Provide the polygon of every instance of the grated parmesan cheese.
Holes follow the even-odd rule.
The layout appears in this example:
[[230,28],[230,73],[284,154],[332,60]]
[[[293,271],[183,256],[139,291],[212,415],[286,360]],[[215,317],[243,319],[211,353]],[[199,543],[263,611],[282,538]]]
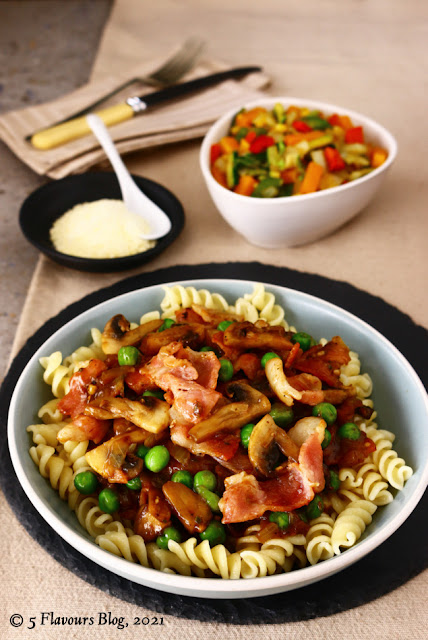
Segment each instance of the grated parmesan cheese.
[[129,211],[122,200],[101,199],[97,201],[79,204],[75,206],[56,220],[50,230],[50,238],[56,250],[69,255],[80,257],[100,259],[124,257],[146,251],[155,245],[155,241],[148,241],[139,236],[149,232],[149,225],[141,216]]

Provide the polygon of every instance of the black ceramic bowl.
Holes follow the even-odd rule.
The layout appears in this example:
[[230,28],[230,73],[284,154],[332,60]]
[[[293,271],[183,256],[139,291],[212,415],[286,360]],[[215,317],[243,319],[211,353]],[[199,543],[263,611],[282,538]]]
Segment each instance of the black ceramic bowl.
[[165,250],[178,236],[184,225],[184,212],[180,201],[167,189],[154,181],[138,176],[133,176],[136,183],[145,194],[162,209],[171,220],[172,226],[168,234],[158,240],[153,248],[141,253],[118,258],[106,259],[92,259],[72,256],[60,252],[55,249],[50,239],[49,231],[55,220],[77,204],[104,199],[121,199],[121,192],[115,173],[106,172],[98,173],[94,172],[70,176],[44,185],[28,196],[20,210],[19,222],[23,233],[27,240],[39,250],[57,263],[77,270],[95,272],[111,272],[134,268],[151,260]]

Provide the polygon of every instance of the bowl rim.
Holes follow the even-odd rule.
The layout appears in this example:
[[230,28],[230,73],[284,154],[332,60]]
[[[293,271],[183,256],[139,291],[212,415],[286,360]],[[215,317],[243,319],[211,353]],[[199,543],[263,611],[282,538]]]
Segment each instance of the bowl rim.
[[[403,523],[415,508],[422,497],[428,483],[428,458],[421,472],[420,477],[410,497],[390,522],[385,524],[345,552],[317,564],[286,573],[251,579],[230,580],[166,574],[158,570],[127,561],[104,550],[67,525],[56,513],[54,509],[46,506],[35,490],[20,461],[18,432],[15,428],[14,416],[19,401],[20,389],[41,355],[46,355],[47,345],[55,340],[72,325],[77,327],[85,322],[94,311],[102,312],[102,307],[107,306],[113,301],[120,307],[121,299],[140,295],[144,292],[160,291],[164,286],[195,286],[209,289],[217,284],[222,287],[235,286],[253,286],[255,281],[239,279],[198,278],[152,285],[114,296],[77,315],[52,334],[36,351],[25,366],[14,389],[10,404],[8,422],[8,445],[14,469],[20,483],[30,501],[48,524],[65,540],[78,551],[101,566],[136,583],[167,592],[207,598],[242,598],[273,594],[299,588],[326,578],[348,567],[375,549],[394,533]],[[285,295],[291,294],[299,302],[303,300],[322,303],[327,312],[343,315],[349,322],[370,333],[394,354],[405,368],[424,397],[428,416],[428,397],[422,382],[413,367],[395,346],[376,329],[360,318],[339,306],[307,293],[284,286],[262,283],[267,290],[279,290]]]
[[[375,128],[379,134],[388,141],[388,156],[385,162],[368,174],[348,183],[313,193],[305,194],[299,194],[298,198],[292,198],[285,196],[273,198],[253,198],[252,202],[261,202],[266,206],[273,207],[278,204],[302,202],[306,202],[316,199],[332,197],[338,192],[343,193],[347,190],[354,189],[377,177],[388,170],[396,159],[398,151],[398,144],[396,138],[382,125],[371,118],[353,110],[333,104],[304,98],[277,96],[268,96],[244,103],[241,108],[249,109],[258,106],[272,106],[279,101],[288,105],[295,104],[299,106],[317,107],[324,111],[332,113],[342,113],[349,116],[364,126],[369,125]],[[200,149],[199,158],[200,167],[205,180],[209,185],[220,193],[226,193],[237,202],[243,203],[248,197],[229,190],[218,183],[211,174],[209,163],[209,150],[215,136],[218,135],[217,130],[223,128],[239,110],[235,108],[228,111],[214,122],[204,136]],[[277,215],[285,215],[283,207]]]

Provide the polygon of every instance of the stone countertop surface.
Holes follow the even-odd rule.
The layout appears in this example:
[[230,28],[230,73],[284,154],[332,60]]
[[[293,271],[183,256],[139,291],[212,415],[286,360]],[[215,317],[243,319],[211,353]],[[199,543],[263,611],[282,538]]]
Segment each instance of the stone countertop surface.
[[[78,87],[88,80],[103,28],[111,10],[112,0],[67,0],[67,2],[46,0],[28,1],[7,0],[0,2],[0,113],[44,102],[55,98]],[[0,381],[5,374],[6,364],[27,291],[39,253],[26,241],[19,228],[18,215],[20,205],[29,194],[49,180],[34,173],[16,157],[4,144],[0,143],[0,349],[5,356],[0,367]]]

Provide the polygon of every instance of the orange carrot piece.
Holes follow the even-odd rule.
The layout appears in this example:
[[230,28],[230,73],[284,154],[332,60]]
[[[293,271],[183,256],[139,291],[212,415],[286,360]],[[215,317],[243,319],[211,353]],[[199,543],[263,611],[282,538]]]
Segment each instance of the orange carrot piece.
[[296,167],[292,167],[294,168],[287,169],[281,172],[281,178],[284,184],[291,184],[296,182],[298,175],[298,171]]
[[266,108],[256,107],[252,109],[242,113],[237,114],[235,121],[235,125],[241,127],[250,127],[254,119],[259,115],[266,112]]
[[388,154],[387,153],[383,148],[378,147],[374,147],[371,156],[371,165],[374,169],[380,166],[384,163],[386,159]]
[[221,171],[214,165],[211,168],[212,175],[219,184],[226,188],[228,188],[225,174]]
[[323,131],[315,131],[308,131],[310,132],[289,134],[284,136],[284,141],[287,146],[294,146],[303,141],[307,141],[314,140],[325,135]]
[[235,150],[238,150],[239,146],[238,142],[234,137],[230,136],[224,136],[220,141],[219,143],[223,154],[228,153],[229,153]]
[[250,175],[241,175],[237,186],[235,187],[234,192],[241,195],[250,196],[253,192],[256,185],[256,181],[254,177]]
[[318,188],[324,170],[322,166],[314,162],[310,162],[307,168],[302,182],[299,189],[299,194],[306,194],[315,192]]

